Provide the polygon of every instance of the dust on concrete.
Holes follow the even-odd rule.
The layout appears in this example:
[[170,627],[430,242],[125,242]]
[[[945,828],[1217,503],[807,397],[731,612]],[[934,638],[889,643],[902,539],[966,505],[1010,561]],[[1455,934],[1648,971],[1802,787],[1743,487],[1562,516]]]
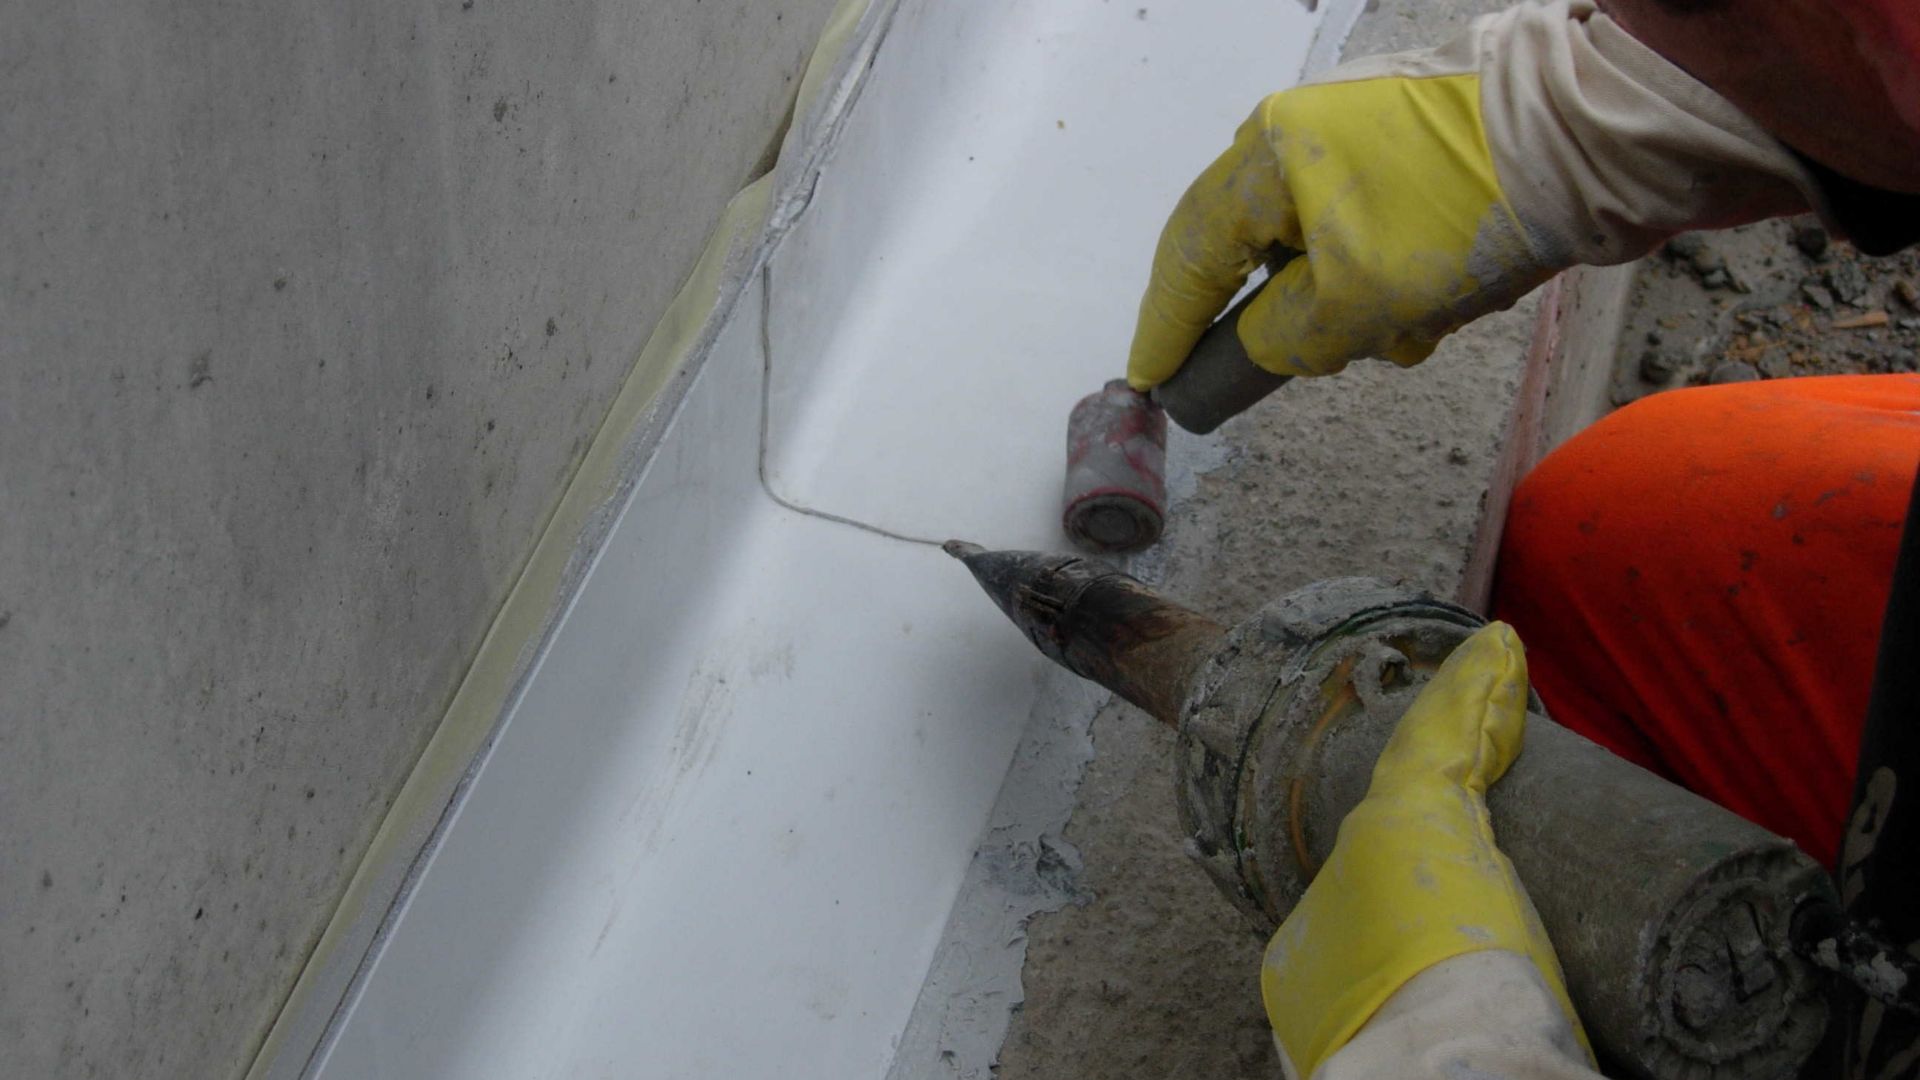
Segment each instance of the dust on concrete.
[[1811,217],[1769,221],[1713,233],[1684,234],[1641,263],[1632,291],[1611,391],[1616,406],[1671,387],[1811,375],[1914,372],[1920,352],[1920,253],[1910,252],[1873,258],[1832,237]]

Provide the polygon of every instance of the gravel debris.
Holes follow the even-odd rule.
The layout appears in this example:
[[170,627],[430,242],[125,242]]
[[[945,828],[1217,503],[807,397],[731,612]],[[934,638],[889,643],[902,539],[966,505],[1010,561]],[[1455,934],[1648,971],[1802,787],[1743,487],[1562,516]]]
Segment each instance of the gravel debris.
[[1705,236],[1687,233],[1666,243],[1661,257],[1642,260],[1633,288],[1614,376],[1612,399],[1621,404],[1669,387],[1807,375],[1914,371],[1920,361],[1920,251],[1879,258],[1865,257],[1809,218],[1758,223]]

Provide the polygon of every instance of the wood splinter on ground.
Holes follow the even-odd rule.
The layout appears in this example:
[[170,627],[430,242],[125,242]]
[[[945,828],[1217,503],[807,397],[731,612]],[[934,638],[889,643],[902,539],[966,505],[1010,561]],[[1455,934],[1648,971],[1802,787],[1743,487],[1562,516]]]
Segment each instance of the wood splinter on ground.
[[1857,316],[1836,320],[1830,324],[1830,329],[1841,330],[1867,329],[1887,326],[1890,320],[1888,313],[1883,310],[1873,310]]

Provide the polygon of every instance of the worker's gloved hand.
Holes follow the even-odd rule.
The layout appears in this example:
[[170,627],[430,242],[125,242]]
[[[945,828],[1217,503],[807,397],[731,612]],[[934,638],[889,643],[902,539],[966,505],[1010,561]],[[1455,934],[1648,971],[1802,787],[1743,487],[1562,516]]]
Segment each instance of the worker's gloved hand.
[[1460,645],[1411,705],[1376,764],[1367,795],[1342,823],[1333,853],[1269,943],[1260,981],[1268,1017],[1297,1077],[1307,1077],[1350,1040],[1403,986],[1434,966],[1485,950],[1500,950],[1531,962],[1576,1034],[1580,1031],[1553,948],[1512,866],[1496,845],[1484,795],[1522,749],[1528,683],[1522,646],[1508,625],[1493,622]]
[[1636,41],[1585,0],[1562,0],[1546,6],[1525,5],[1477,20],[1465,36],[1442,48],[1357,61],[1261,102],[1227,151],[1188,188],[1161,234],[1133,341],[1127,377],[1134,389],[1145,390],[1173,376],[1203,332],[1260,263],[1292,257],[1238,321],[1237,333],[1253,363],[1280,375],[1327,375],[1366,355],[1409,366],[1427,357],[1441,338],[1475,317],[1504,308],[1568,265],[1628,262],[1685,229],[1724,226],[1807,209],[1818,190],[1792,155],[1724,99]]

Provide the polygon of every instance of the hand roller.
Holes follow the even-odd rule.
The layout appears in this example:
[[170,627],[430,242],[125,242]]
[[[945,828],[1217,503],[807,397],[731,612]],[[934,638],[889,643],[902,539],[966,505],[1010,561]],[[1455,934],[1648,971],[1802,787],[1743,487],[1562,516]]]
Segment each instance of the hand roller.
[[1262,290],[1256,288],[1205,331],[1175,376],[1146,394],[1131,389],[1124,380],[1114,380],[1076,404],[1069,419],[1063,529],[1078,546],[1097,552],[1123,553],[1143,550],[1158,540],[1164,527],[1166,418],[1194,434],[1207,434],[1290,379],[1259,367],[1249,359],[1235,329],[1240,315]]

